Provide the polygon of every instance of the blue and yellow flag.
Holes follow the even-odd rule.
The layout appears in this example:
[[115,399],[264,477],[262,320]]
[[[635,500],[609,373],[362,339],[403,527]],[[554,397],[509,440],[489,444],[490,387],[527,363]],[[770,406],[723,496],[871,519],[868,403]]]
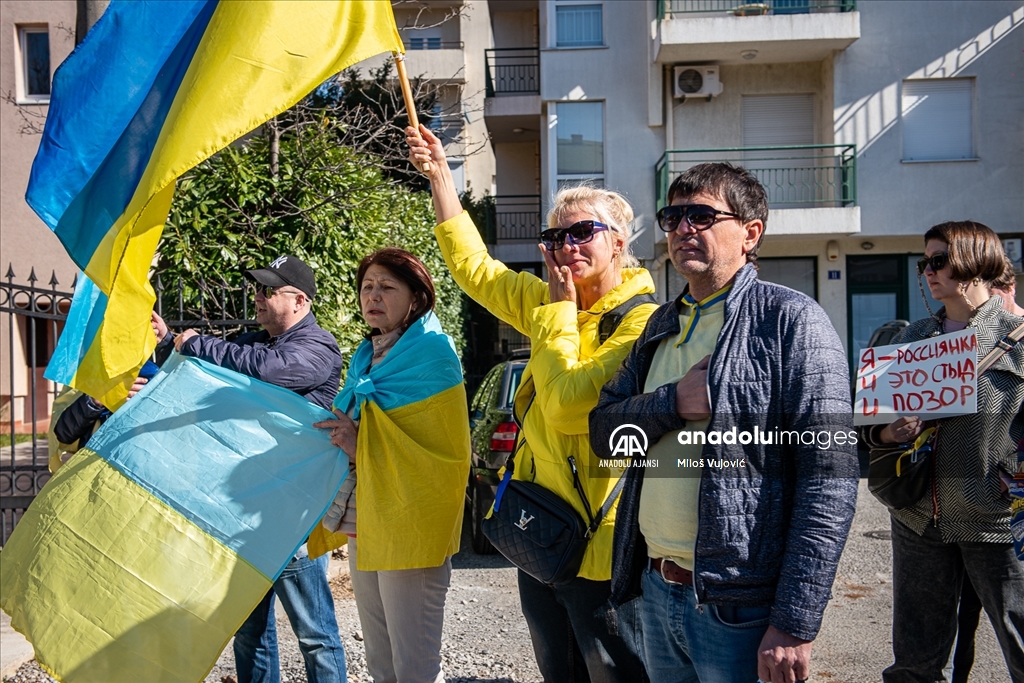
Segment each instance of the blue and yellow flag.
[[46,126],[30,178],[26,201],[53,231],[99,291],[74,303],[89,308],[74,315],[91,323],[80,327],[79,356],[65,354],[51,365],[47,376],[68,383],[114,406],[121,404],[137,372],[155,345],[148,318],[156,297],[147,277],[179,175],[292,105],[330,76],[359,61],[385,51],[403,51],[389,0],[347,0],[340,2],[285,0],[242,2],[214,0],[178,0],[174,2],[114,0],[86,38],[55,73]]
[[[352,358],[344,387],[335,400],[334,407],[360,420],[356,459],[357,535],[359,540],[358,569],[369,571],[436,567],[458,551],[470,457],[470,438],[467,403],[460,362],[450,337],[444,334],[436,315],[431,311],[410,325],[381,362],[371,367],[372,343],[364,340]],[[310,541],[310,556],[327,549],[314,544],[315,536]]]
[[112,417],[53,477],[23,516],[0,554],[0,604],[35,648],[37,660],[61,682],[197,682],[204,678],[233,634],[257,605],[331,503],[348,471],[348,460],[312,422],[331,418],[330,413],[295,393],[201,361],[174,355],[156,377]]

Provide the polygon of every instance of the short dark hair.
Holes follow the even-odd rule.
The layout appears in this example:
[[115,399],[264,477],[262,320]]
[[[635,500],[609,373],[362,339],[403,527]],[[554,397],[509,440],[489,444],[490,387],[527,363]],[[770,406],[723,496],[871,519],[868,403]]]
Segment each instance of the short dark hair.
[[357,271],[357,290],[361,289],[363,280],[369,267],[375,265],[382,267],[410,287],[417,300],[408,323],[410,325],[428,312],[434,309],[436,298],[433,280],[423,263],[413,253],[394,247],[387,247],[371,253],[360,261]]
[[967,282],[977,278],[987,283],[991,283],[1003,276],[1006,266],[1005,253],[1000,239],[996,233],[987,226],[978,222],[968,220],[958,222],[950,221],[935,225],[926,232],[924,238],[925,243],[933,239],[947,243],[951,276],[959,282]]
[[1016,284],[1016,277],[1014,265],[1010,258],[1004,254],[1005,267],[1002,274],[991,283],[992,287],[1007,292],[1014,291]]
[[754,220],[760,220],[764,227],[759,241],[746,256],[747,262],[756,263],[757,254],[766,231],[769,207],[767,194],[763,186],[753,174],[743,167],[726,162],[708,162],[693,166],[684,172],[673,181],[668,190],[667,201],[670,205],[676,197],[690,197],[702,192],[716,196],[724,201],[728,205],[731,212],[738,214],[740,221],[744,223]]

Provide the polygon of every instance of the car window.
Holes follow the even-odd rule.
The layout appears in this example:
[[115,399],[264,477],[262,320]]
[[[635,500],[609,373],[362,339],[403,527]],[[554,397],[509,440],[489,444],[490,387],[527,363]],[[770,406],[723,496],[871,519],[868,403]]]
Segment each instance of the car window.
[[520,365],[517,364],[512,366],[507,385],[506,390],[504,394],[503,407],[508,407],[512,405],[515,394],[519,387],[524,369],[526,364]]
[[474,397],[472,407],[474,411],[478,410],[482,411],[486,410],[488,400],[493,393],[496,384],[500,383],[502,375],[504,374],[504,364],[492,368],[485,377],[477,391]]

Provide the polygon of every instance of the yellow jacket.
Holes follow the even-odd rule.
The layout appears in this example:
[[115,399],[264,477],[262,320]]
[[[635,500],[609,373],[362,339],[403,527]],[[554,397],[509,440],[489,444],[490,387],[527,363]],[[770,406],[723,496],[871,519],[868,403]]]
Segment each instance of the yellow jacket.
[[[548,283],[531,274],[511,271],[499,261],[492,259],[467,213],[463,213],[435,227],[435,233],[447,265],[458,284],[474,300],[530,338],[532,352],[521,381],[521,387],[535,386],[536,396],[525,416],[522,435],[526,441],[516,457],[514,478],[535,481],[573,505],[585,521],[589,518],[574,487],[567,456],[575,456],[592,512],[596,512],[623,472],[618,469],[601,468],[589,445],[588,414],[596,404],[601,387],[613,375],[657,306],[651,304],[639,305],[628,313],[608,341],[600,345],[598,326],[601,315],[638,294],[655,292],[654,282],[646,269],[622,269],[623,282],[584,312],[571,302],[549,303]],[[615,514],[614,506],[602,522],[588,548],[578,576],[593,580],[610,580],[612,537]],[[531,396],[516,394],[516,413],[521,417]]]

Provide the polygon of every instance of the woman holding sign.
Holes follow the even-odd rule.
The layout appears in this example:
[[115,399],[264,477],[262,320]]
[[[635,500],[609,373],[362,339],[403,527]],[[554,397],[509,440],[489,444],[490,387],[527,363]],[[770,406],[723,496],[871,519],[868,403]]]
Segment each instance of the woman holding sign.
[[[885,683],[941,679],[957,634],[957,608],[962,581],[970,581],[991,619],[1014,682],[1024,680],[1024,565],[1015,557],[1010,530],[1010,503],[1004,478],[1016,469],[1015,443],[1024,433],[1024,344],[1013,347],[977,378],[977,413],[925,422],[915,416],[901,417],[889,425],[872,427],[866,435],[870,445],[910,444],[928,427],[938,426],[930,492],[914,504],[891,512],[893,559],[893,647],[895,662],[882,673]],[[939,224],[925,233],[925,255],[918,263],[918,273],[942,308],[930,317],[911,324],[891,342],[895,344],[917,341],[970,328],[976,332],[979,361],[1024,320],[1004,310],[1000,298],[992,295],[991,283],[1004,275],[1005,261],[1000,239],[991,229],[979,223],[965,221]]]

